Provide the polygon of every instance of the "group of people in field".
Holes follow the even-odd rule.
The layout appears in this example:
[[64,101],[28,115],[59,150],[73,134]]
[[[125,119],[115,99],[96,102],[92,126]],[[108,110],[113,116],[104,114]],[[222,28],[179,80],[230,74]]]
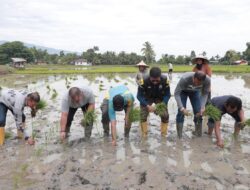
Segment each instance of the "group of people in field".
[[[244,123],[245,119],[241,99],[232,95],[225,95],[211,98],[211,78],[212,72],[207,59],[202,56],[198,56],[192,59],[194,66],[193,71],[185,73],[182,75],[175,89],[174,94],[178,109],[176,117],[176,129],[178,138],[183,138],[184,118],[191,114],[187,109],[187,98],[191,103],[193,111],[194,130],[193,134],[198,137],[202,137],[202,120],[204,113],[206,104],[210,103],[221,111],[221,116],[227,113],[235,119],[234,134],[238,135],[240,130],[244,128]],[[140,103],[140,120],[141,136],[146,139],[148,131],[148,119],[149,113],[155,113],[156,109],[155,105],[163,102],[166,106],[165,113],[160,115],[161,121],[160,127],[162,136],[167,137],[169,118],[169,111],[167,107],[171,95],[168,75],[164,75],[159,67],[153,67],[148,71],[148,66],[143,61],[137,64],[139,71],[136,77],[136,82],[138,86],[137,98]],[[36,92],[28,93],[24,91],[9,89],[2,89],[0,93],[0,145],[4,145],[4,136],[7,110],[10,110],[15,118],[17,129],[17,138],[24,139],[31,145],[36,142],[26,133],[25,122],[24,107],[30,107],[33,118],[37,111],[36,107],[40,100],[40,95]],[[129,137],[131,127],[131,123],[129,119],[129,114],[134,105],[135,98],[126,85],[120,85],[110,89],[106,94],[101,105],[102,117],[101,121],[103,126],[104,136],[108,138],[111,130],[112,143],[115,147],[117,141],[116,124],[117,126],[116,112],[125,111],[124,126],[124,136]],[[62,99],[60,127],[60,136],[62,140],[69,136],[72,122],[77,109],[81,108],[84,114],[89,111],[95,110],[95,97],[93,92],[88,86],[72,86],[65,94]],[[223,147],[223,141],[220,132],[220,128],[221,122],[209,118],[208,123],[208,135],[212,136],[214,129],[218,146]],[[92,133],[93,123],[90,122],[85,125],[85,138],[90,138]],[[173,69],[172,63],[169,67],[169,73],[171,76]]]

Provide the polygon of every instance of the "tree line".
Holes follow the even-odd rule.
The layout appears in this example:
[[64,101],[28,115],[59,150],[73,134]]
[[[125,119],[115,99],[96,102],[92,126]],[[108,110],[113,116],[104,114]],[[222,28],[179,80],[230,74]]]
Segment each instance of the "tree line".
[[[98,46],[94,46],[94,47],[82,52],[82,54],[80,55],[76,53],[65,53],[61,50],[59,54],[49,54],[46,50],[38,49],[35,47],[29,48],[25,46],[22,42],[19,41],[7,42],[1,45],[0,46],[0,64],[7,64],[11,62],[11,57],[21,57],[26,59],[28,63],[35,63],[44,62],[50,64],[69,64],[73,61],[77,59],[84,59],[88,62],[94,65],[133,65],[143,60],[148,64],[152,64],[156,63],[161,64],[165,64],[170,63],[184,65],[190,63],[192,58],[196,56],[196,52],[191,50],[190,55],[178,55],[178,56],[166,54],[162,55],[160,59],[156,60],[156,56],[155,52],[151,43],[147,41],[148,42],[143,43],[141,51],[142,55],[138,55],[137,53],[127,53],[123,51],[118,53],[112,51],[108,51],[101,53]],[[244,59],[250,62],[250,41],[246,45],[246,50],[242,52],[238,52],[234,50],[228,50],[223,57],[218,56],[220,55],[213,56],[210,58],[210,62],[216,64],[231,64],[235,61],[240,59]],[[206,56],[205,50],[201,55]]]

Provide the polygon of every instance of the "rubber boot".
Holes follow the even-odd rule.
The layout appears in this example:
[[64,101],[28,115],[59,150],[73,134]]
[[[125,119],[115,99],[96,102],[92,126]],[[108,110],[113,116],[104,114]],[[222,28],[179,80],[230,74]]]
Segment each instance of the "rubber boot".
[[124,127],[124,135],[127,139],[129,136],[129,135],[131,127]]
[[143,137],[147,137],[147,122],[142,122],[141,125],[141,129],[142,135]]
[[162,136],[166,136],[167,134],[168,127],[168,123],[161,123],[161,134]]
[[200,137],[202,136],[202,122],[198,121],[196,122],[195,123],[195,132],[194,130],[193,135]]
[[5,139],[5,128],[4,127],[0,127],[0,145],[1,147],[4,143]]
[[183,123],[177,123],[176,126],[177,134],[179,139],[183,138],[182,137],[183,125]]

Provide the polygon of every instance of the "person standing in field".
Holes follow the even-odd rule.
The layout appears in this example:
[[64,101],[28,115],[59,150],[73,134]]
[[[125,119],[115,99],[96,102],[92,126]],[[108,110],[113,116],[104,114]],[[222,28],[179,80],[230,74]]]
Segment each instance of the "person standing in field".
[[173,64],[171,63],[168,64],[168,69],[169,79],[172,80]]
[[11,111],[15,119],[17,130],[17,138],[26,140],[28,144],[33,145],[35,142],[33,138],[29,136],[26,130],[25,125],[25,120],[26,118],[24,114],[24,108],[27,107],[31,108],[31,116],[34,117],[36,112],[36,106],[37,104],[40,100],[40,96],[38,92],[26,93],[28,92],[10,89],[2,89],[0,92],[0,145],[3,145],[5,140],[5,132],[6,118],[8,110]]
[[179,138],[182,138],[182,133],[184,120],[184,116],[186,116],[190,115],[190,114],[186,108],[187,100],[187,98],[189,98],[193,109],[194,118],[195,130],[193,134],[197,136],[202,136],[202,116],[205,110],[205,106],[207,101],[208,95],[210,91],[210,78],[205,73],[201,71],[196,71],[198,72],[188,72],[184,74],[183,74],[176,87],[174,95],[177,103],[178,108],[178,112],[176,118],[176,125],[177,133]]
[[242,102],[240,98],[230,95],[226,95],[224,96],[220,96],[212,98],[211,103],[214,106],[219,109],[221,113],[221,117],[218,121],[215,121],[211,118],[209,118],[208,123],[208,135],[212,135],[214,128],[217,141],[216,143],[219,147],[223,148],[224,146],[223,139],[222,141],[220,129],[221,123],[221,118],[226,113],[233,117],[235,121],[234,128],[234,133],[235,137],[237,137],[241,129],[245,128],[245,121],[244,112],[242,108]]
[[148,127],[147,124],[147,120],[149,113],[154,113],[155,111],[155,106],[151,105],[154,103],[156,104],[158,103],[162,103],[166,104],[166,107],[165,114],[161,116],[161,132],[162,136],[166,136],[167,134],[168,125],[169,119],[168,109],[167,108],[168,102],[171,96],[170,91],[169,81],[165,75],[162,75],[161,70],[159,67],[154,67],[150,69],[149,75],[145,76],[138,87],[137,98],[139,100],[141,109],[141,126],[142,136],[145,137],[147,136]]
[[[82,109],[83,113],[85,113],[89,111],[93,111],[95,108],[95,98],[93,93],[92,90],[87,87],[83,86],[79,87],[71,87],[66,93],[63,97],[62,101],[61,110],[61,115],[60,128],[61,126],[60,136],[62,140],[66,138],[70,132],[71,125],[75,114],[78,108]],[[90,138],[92,133],[93,123],[87,123],[85,127],[85,138]]]
[[[200,55],[192,59],[192,63],[196,66],[194,66],[192,71],[194,72],[201,71],[203,72],[211,78],[212,74],[212,70],[209,64],[209,60],[204,56]],[[210,103],[211,99],[211,88],[208,96],[208,100],[207,103]]]
[[125,120],[124,131],[124,136],[128,138],[131,126],[131,122],[129,120],[129,114],[131,110],[133,107],[134,101],[134,97],[127,87],[124,85],[119,85],[121,86],[114,87],[109,90],[106,94],[106,97],[105,97],[101,106],[102,116],[102,121],[104,133],[105,136],[109,136],[109,124],[111,123],[112,144],[112,145],[116,146],[116,140],[117,142],[116,135],[116,126],[117,122],[116,117],[116,112],[119,111],[125,111],[125,117],[124,122]]
[[136,81],[137,85],[139,85],[141,81],[146,74],[148,74],[147,68],[150,67],[146,64],[145,64],[143,60],[141,62],[136,65],[138,67],[139,71],[136,76]]

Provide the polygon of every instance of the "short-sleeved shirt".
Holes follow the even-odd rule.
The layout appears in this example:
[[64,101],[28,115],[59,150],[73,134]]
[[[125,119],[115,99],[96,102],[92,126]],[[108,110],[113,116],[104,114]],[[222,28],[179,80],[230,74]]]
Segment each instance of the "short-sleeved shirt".
[[93,93],[92,90],[87,87],[78,87],[82,93],[83,95],[83,97],[81,101],[77,104],[74,103],[69,95],[69,91],[63,96],[61,110],[63,112],[68,112],[69,110],[69,108],[79,108],[85,106],[87,104],[94,104],[95,102],[95,98]]
[[[14,119],[15,117],[16,127],[19,129],[26,130],[22,128],[22,117],[24,109],[24,108],[26,105],[26,100],[28,93],[28,92],[20,90],[6,89],[4,89],[0,91],[0,103],[4,104],[7,107],[11,110],[13,111]],[[24,131],[25,135],[26,137],[26,131]]]
[[105,99],[109,100],[108,101],[108,109],[109,119],[112,121],[116,120],[116,115],[113,104],[113,98],[117,95],[121,95],[124,99],[124,108],[127,107],[133,106],[134,100],[134,98],[132,94],[129,90],[125,85],[121,85],[110,89],[107,93]]
[[[230,97],[234,97],[236,96],[228,95],[224,95],[226,96],[221,96],[215,97],[211,99],[211,104],[218,108],[221,112],[221,118],[225,113],[226,115],[226,113],[230,115],[235,119],[236,119],[237,122],[240,122],[240,117],[239,119],[238,112],[240,110],[235,111],[235,112],[230,114],[228,113],[227,112],[226,107],[225,109],[225,105],[227,101]],[[240,101],[241,103],[241,100]]]

